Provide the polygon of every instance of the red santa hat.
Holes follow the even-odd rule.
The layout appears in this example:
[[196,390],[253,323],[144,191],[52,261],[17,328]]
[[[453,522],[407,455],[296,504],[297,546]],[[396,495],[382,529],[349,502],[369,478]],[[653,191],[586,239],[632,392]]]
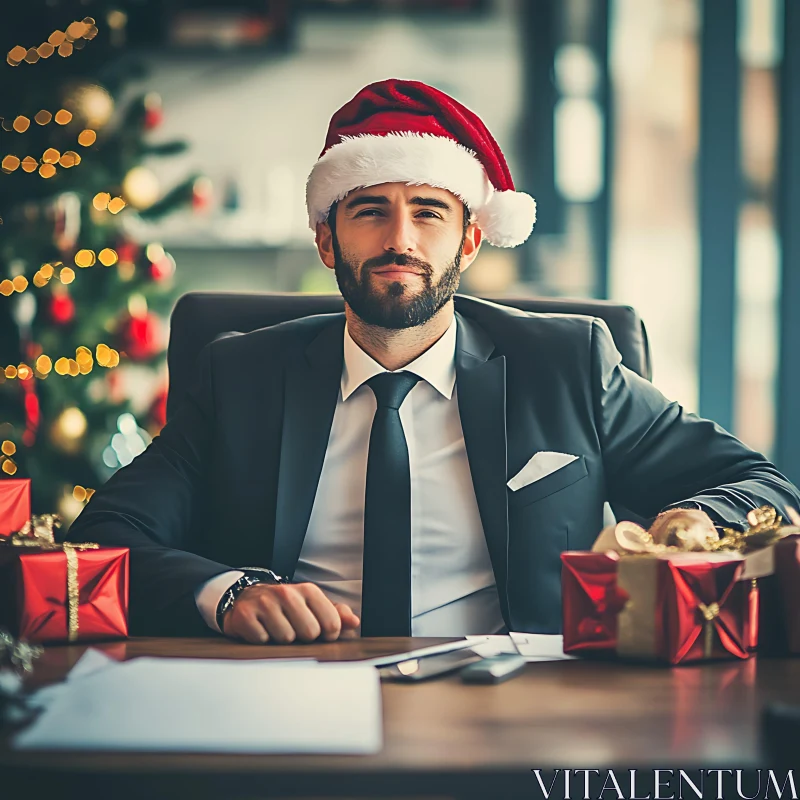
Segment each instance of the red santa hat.
[[421,82],[392,79],[365,86],[332,117],[323,149],[308,178],[306,196],[310,228],[326,219],[331,206],[355,189],[391,182],[401,182],[411,185],[428,185],[449,190],[466,204],[487,240],[495,246],[514,247],[524,242],[530,234],[536,217],[536,202],[527,194],[516,191],[505,159],[496,141],[478,116],[446,94]]

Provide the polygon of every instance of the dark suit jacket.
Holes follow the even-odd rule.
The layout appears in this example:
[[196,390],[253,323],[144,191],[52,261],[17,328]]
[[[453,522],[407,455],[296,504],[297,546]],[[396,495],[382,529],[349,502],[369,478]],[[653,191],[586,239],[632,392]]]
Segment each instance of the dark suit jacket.
[[[798,491],[764,458],[713,423],[689,414],[623,365],[605,323],[587,316],[528,313],[457,295],[456,381],[460,413],[472,478],[506,624],[510,630],[553,633],[561,631],[560,552],[569,549],[588,549],[603,526],[603,501],[619,503],[646,519],[672,503],[694,499],[718,519],[743,528],[747,511],[762,504],[800,506]],[[232,567],[262,565],[291,577],[297,563],[315,495],[339,390],[343,359],[343,313],[309,317],[214,341],[201,352],[195,384],[182,406],[146,451],[99,488],[69,531],[69,540],[131,547],[131,631],[140,634],[202,635],[210,633],[195,606],[194,591],[207,579]],[[577,460],[515,493],[506,484],[538,450],[579,455]]]

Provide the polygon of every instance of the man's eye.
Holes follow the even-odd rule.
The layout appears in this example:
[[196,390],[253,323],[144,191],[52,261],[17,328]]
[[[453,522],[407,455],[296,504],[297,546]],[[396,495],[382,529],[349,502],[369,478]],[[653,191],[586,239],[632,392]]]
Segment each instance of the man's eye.
[[367,216],[381,215],[380,209],[364,209],[357,214],[355,218]]
[[425,215],[424,218],[441,219],[439,215],[431,211],[426,210],[419,212],[418,217]]

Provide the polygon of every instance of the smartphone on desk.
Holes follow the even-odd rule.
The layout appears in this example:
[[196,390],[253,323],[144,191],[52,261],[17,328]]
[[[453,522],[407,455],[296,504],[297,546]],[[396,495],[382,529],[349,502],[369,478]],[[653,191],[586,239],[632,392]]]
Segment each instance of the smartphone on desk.
[[379,675],[383,680],[412,682],[424,680],[453,672],[473,663],[482,660],[480,656],[470,649],[459,650],[415,658],[411,658],[379,669]]

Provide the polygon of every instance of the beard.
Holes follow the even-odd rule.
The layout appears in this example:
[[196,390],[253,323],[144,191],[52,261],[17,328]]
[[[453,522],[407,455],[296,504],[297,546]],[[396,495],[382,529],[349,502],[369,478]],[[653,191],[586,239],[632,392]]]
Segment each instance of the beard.
[[[334,233],[333,242],[335,261],[334,273],[341,293],[345,301],[355,314],[367,324],[389,329],[403,329],[423,325],[435,316],[454,295],[460,284],[460,264],[464,243],[463,237],[454,259],[448,264],[439,280],[434,283],[432,278],[434,270],[431,264],[415,257],[389,252],[363,262],[359,271],[355,262],[341,251],[337,238]],[[403,281],[391,281],[385,289],[378,288],[371,280],[371,273],[376,269],[394,265],[410,267],[420,272],[422,288],[415,292]]]

